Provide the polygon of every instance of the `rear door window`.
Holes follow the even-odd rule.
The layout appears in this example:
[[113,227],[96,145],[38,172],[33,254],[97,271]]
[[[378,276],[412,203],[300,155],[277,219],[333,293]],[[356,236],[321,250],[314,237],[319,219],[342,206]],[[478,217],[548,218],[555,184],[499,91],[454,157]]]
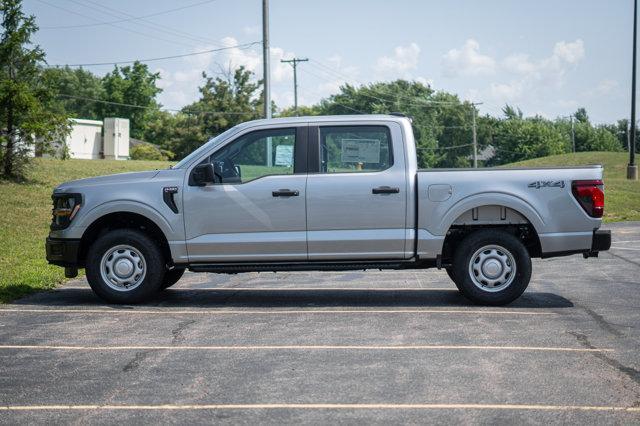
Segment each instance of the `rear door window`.
[[345,173],[376,172],[385,170],[393,165],[393,160],[391,138],[389,129],[385,126],[334,126],[330,127],[320,127],[320,173]]

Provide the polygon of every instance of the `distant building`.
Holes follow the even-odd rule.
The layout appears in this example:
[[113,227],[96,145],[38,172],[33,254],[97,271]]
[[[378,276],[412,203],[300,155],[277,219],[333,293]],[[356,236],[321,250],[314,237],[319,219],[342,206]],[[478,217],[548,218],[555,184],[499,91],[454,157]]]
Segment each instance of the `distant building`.
[[[85,159],[106,159],[125,160],[129,159],[130,138],[129,133],[129,119],[119,118],[105,118],[104,121],[70,118],[72,129],[70,133],[66,138],[64,142],[70,158]],[[63,144],[56,144],[55,150],[59,153],[62,148]]]
[[71,158],[86,159],[101,159],[103,150],[102,143],[103,139],[102,137],[103,121],[79,119],[70,119],[72,126],[71,132],[66,138],[65,143]]

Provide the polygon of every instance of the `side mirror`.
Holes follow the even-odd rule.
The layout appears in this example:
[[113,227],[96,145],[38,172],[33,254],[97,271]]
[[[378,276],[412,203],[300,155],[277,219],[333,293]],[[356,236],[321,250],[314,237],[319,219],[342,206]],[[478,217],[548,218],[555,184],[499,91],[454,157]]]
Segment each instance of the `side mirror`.
[[196,166],[192,171],[190,176],[189,183],[192,186],[204,186],[208,183],[215,183],[215,179],[214,166],[210,163],[204,163]]

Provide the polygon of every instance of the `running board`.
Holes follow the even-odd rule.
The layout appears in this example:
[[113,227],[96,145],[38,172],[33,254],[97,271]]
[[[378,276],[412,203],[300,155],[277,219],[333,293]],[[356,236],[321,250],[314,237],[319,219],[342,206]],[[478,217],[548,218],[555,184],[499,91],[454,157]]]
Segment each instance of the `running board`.
[[376,269],[380,270],[387,269],[406,269],[424,267],[428,266],[412,261],[391,261],[369,262],[308,262],[286,263],[275,262],[273,263],[225,263],[203,264],[193,264],[188,267],[190,271],[197,272],[222,273],[231,274],[249,272],[267,272],[290,271],[342,271]]

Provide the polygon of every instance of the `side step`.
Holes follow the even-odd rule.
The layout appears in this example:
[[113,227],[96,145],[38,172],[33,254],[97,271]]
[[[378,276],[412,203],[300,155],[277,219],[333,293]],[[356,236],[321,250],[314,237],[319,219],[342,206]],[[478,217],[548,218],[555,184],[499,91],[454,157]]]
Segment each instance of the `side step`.
[[286,263],[275,262],[273,263],[225,263],[203,264],[193,264],[188,267],[190,271],[197,272],[222,273],[231,274],[249,272],[267,272],[290,271],[340,271],[359,270],[376,269],[380,270],[387,269],[404,269],[417,267],[419,265],[414,261],[399,261],[387,262],[383,261],[381,262],[362,262],[358,263],[350,262],[334,262],[330,263],[324,262],[308,262]]

